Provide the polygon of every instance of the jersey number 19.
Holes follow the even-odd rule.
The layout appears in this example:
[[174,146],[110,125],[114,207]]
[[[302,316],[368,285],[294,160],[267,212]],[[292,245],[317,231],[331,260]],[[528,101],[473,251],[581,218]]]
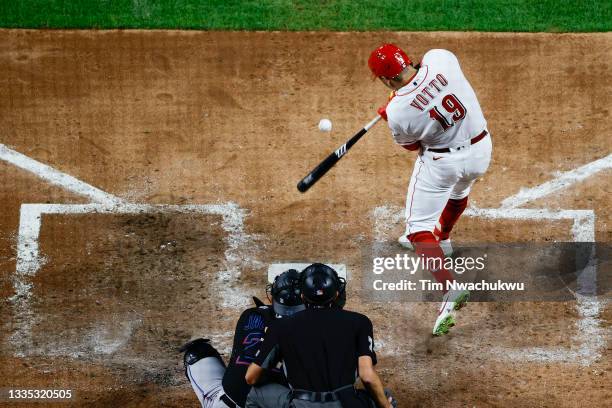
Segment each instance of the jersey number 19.
[[466,114],[466,109],[456,96],[454,94],[450,94],[443,97],[441,105],[447,112],[452,114],[451,121],[441,114],[437,106],[436,106],[429,110],[429,114],[430,118],[439,122],[443,129],[443,131],[446,131],[453,126],[455,122],[462,120]]

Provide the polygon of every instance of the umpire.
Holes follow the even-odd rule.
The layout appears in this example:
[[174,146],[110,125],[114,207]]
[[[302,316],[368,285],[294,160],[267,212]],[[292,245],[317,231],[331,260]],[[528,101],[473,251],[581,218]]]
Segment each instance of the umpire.
[[[290,388],[286,392],[290,407],[299,408],[344,408],[372,407],[372,400],[378,408],[390,408],[394,399],[386,397],[382,382],[375,371],[376,355],[374,351],[373,328],[370,319],[364,315],[344,310],[337,306],[337,299],[345,299],[345,282],[331,267],[321,264],[313,264],[304,270],[300,279],[302,296],[306,309],[296,314],[290,319],[282,319],[274,322],[266,333],[254,361],[249,367],[245,377],[248,384],[257,384],[266,369],[275,367],[282,361]],[[368,392],[354,389],[357,374]],[[247,401],[247,406],[267,407],[258,403],[251,405]]]

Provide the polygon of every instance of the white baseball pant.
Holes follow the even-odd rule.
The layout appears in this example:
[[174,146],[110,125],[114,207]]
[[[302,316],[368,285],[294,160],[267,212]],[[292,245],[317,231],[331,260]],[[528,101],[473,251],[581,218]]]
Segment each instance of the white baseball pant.
[[415,162],[408,190],[406,202],[406,235],[422,231],[433,231],[446,204],[449,199],[461,199],[467,197],[475,181],[485,173],[489,166],[492,150],[492,143],[490,135],[488,135],[473,145],[468,140],[465,144],[454,146],[449,153],[435,153],[424,149]]
[[224,392],[222,385],[222,381],[225,370],[225,368],[219,359],[215,357],[208,357],[202,359],[187,367],[187,372],[191,385],[201,404],[202,408],[227,408],[227,405],[220,399]]

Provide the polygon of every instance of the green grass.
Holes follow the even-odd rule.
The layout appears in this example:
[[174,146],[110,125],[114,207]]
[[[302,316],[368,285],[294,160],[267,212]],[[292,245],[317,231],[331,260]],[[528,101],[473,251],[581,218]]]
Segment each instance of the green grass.
[[579,32],[610,31],[612,24],[612,0],[356,0],[322,0],[318,1],[286,0],[115,0],[0,0],[0,27],[41,28],[170,28],[216,30],[310,30],[365,31],[380,30],[415,31],[448,30],[554,32]]

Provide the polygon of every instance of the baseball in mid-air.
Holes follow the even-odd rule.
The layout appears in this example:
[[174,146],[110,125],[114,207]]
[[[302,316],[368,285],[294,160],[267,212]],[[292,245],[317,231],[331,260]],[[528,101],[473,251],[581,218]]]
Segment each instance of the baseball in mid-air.
[[330,132],[332,129],[332,123],[329,119],[325,118],[324,118],[320,120],[319,125],[319,130],[325,132]]

